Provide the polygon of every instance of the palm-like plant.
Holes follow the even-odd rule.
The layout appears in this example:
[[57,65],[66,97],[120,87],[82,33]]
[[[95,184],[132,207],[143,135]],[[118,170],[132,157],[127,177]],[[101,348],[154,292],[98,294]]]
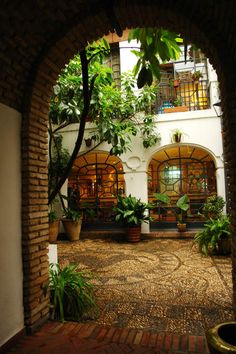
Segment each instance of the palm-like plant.
[[85,313],[92,309],[96,309],[96,304],[94,296],[94,288],[91,282],[92,277],[90,273],[85,271],[78,271],[78,265],[68,265],[62,268],[57,264],[50,264],[49,282],[46,287],[50,292],[50,298],[52,313],[52,318],[61,320],[62,322],[66,319],[80,320]]

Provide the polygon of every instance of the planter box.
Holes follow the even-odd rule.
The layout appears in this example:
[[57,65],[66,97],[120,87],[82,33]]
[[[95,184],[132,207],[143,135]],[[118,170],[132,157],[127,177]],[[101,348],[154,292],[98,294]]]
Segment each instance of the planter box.
[[188,111],[188,107],[186,106],[176,106],[178,107],[164,108],[164,113],[168,113],[183,112]]

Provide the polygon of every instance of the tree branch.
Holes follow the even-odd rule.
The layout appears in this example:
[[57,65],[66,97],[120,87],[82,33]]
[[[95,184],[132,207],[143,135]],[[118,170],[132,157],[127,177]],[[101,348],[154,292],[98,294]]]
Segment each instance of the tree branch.
[[68,177],[73,166],[75,159],[76,159],[82,143],[85,129],[86,119],[89,112],[91,93],[89,89],[88,66],[88,61],[86,55],[86,51],[84,50],[79,52],[82,68],[83,90],[83,96],[84,104],[80,119],[80,125],[77,138],[74,149],[72,153],[71,157],[63,174],[57,184],[55,188],[52,192],[49,197],[49,205],[53,201],[56,196],[60,191],[61,188]]

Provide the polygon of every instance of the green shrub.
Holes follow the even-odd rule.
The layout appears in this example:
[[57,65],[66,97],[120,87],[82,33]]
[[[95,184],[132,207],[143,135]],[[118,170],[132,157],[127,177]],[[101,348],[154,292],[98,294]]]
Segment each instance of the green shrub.
[[90,273],[86,271],[78,271],[78,265],[70,264],[62,268],[57,264],[51,264],[49,271],[49,282],[46,287],[50,292],[51,314],[52,319],[58,319],[63,322],[65,319],[74,320],[80,320],[83,316],[93,309],[96,310],[97,308],[94,295],[94,287],[91,282],[92,277]]
[[212,218],[215,219],[219,218],[221,215],[222,214],[225,203],[224,199],[220,196],[215,195],[213,196],[208,197],[206,203],[204,203],[202,210],[202,214],[208,219]]
[[204,225],[204,230],[200,231],[195,235],[194,240],[199,246],[200,251],[204,254],[208,256],[209,251],[217,251],[219,244],[220,240],[228,238],[230,238],[231,234],[230,231],[230,221],[229,217],[225,215],[221,215],[218,219],[209,219]]
[[115,216],[115,220],[118,222],[122,222],[125,224],[130,226],[139,225],[143,222],[146,222],[152,219],[147,215],[146,214],[146,210],[151,208],[154,207],[150,204],[142,202],[141,199],[137,199],[137,198],[130,195],[127,197],[123,197],[119,195],[117,197],[118,201],[117,205],[114,209]]

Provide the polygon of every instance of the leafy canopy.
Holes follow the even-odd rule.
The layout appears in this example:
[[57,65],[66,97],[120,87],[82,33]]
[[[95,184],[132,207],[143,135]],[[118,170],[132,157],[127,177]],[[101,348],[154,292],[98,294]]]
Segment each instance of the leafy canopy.
[[[68,176],[81,146],[85,129],[85,124],[87,117],[96,124],[97,130],[94,135],[98,143],[105,140],[112,145],[111,153],[119,155],[131,148],[131,137],[137,134],[137,122],[132,121],[136,113],[142,111],[150,116],[144,119],[144,125],[140,132],[144,135],[143,145],[147,148],[153,146],[160,140],[160,135],[153,130],[154,122],[152,117],[156,95],[158,89],[157,85],[153,80],[153,75],[160,79],[160,60],[176,59],[180,50],[177,43],[182,41],[179,36],[162,29],[147,29],[138,29],[131,31],[130,38],[137,38],[141,44],[140,50],[135,53],[139,57],[135,72],[139,72],[138,81],[138,87],[143,88],[138,95],[134,94],[135,80],[130,72],[122,77],[122,89],[116,87],[112,77],[112,70],[104,64],[110,52],[109,44],[105,39],[89,44],[86,49],[79,52],[69,63],[62,72],[53,90],[49,114],[49,155],[51,170],[56,165],[60,165],[62,160],[66,163],[67,153],[59,145],[58,149],[56,136],[60,130],[71,124],[80,123],[78,134],[74,149],[65,167],[60,169],[56,168],[60,173],[53,183],[49,182],[54,189],[49,196],[50,204],[57,194]],[[51,171],[51,176],[55,173]]]
[[136,39],[139,44],[140,42],[140,50],[134,50],[132,51],[138,58],[134,71],[135,76],[138,75],[137,84],[138,88],[142,88],[146,84],[150,86],[153,81],[153,75],[158,80],[160,80],[160,64],[172,60],[170,59],[177,60],[179,57],[181,52],[180,45],[183,41],[181,37],[175,33],[169,31],[162,28],[136,28],[130,32],[129,37],[129,41]]

